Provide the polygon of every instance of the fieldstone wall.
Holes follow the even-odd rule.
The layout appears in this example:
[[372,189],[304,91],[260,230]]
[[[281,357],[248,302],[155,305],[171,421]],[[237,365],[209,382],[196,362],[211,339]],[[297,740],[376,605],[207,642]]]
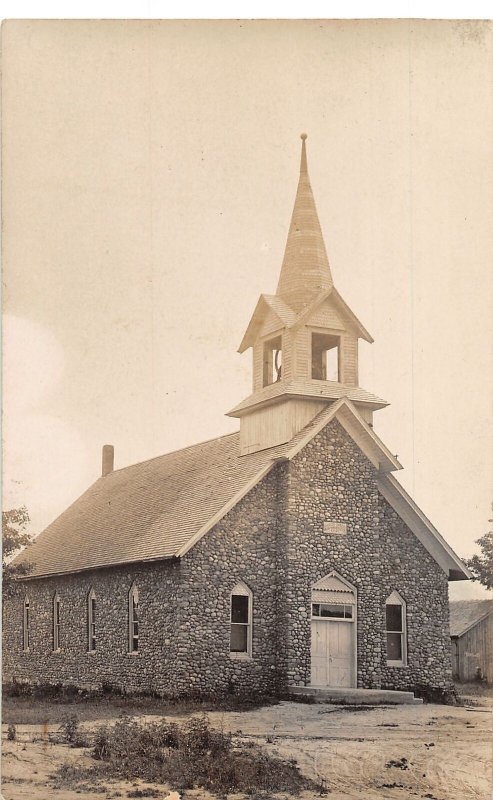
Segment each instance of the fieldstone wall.
[[[172,689],[177,659],[176,636],[176,606],[174,600],[179,582],[179,562],[163,562],[152,564],[117,568],[22,582],[11,598],[5,600],[3,608],[3,680],[7,682],[14,680],[41,683],[60,683],[99,688],[102,684],[116,685],[130,691],[168,691]],[[128,593],[134,581],[139,591],[140,630],[138,654],[128,652]],[[87,596],[92,587],[96,595],[96,626],[97,646],[95,652],[88,652]],[[60,652],[53,652],[53,598],[56,591],[61,602]],[[23,603],[25,594],[30,598],[30,652],[23,652]]]
[[[289,467],[287,512],[288,568],[286,589],[289,620],[288,684],[293,685],[310,684],[311,658],[310,604],[311,585],[334,569],[358,589],[357,630],[357,685],[364,688],[408,688],[418,683],[442,687],[451,683],[450,660],[448,653],[448,600],[446,576],[418,540],[381,496],[377,487],[375,469],[337,420],[333,420],[294,458]],[[408,667],[387,667],[385,629],[385,600],[395,588],[407,602]],[[346,535],[324,533],[324,521],[347,523]]]
[[[337,421],[333,420],[289,463],[281,463],[180,560],[99,570],[68,576],[23,582],[4,604],[4,679],[96,686],[106,683],[132,691],[144,690],[166,693],[283,693],[291,685],[309,685],[311,680],[311,585],[334,569],[357,588],[357,686],[368,688],[412,688],[418,683],[444,688],[451,683],[449,648],[447,580],[441,569],[378,492],[376,470]],[[231,590],[241,580],[253,592],[253,650],[251,658],[233,658],[229,652]],[[388,667],[385,634],[385,599],[396,589],[407,603],[408,666]],[[140,635],[138,655],[128,653],[128,592],[134,581],[139,589]],[[87,653],[87,594],[92,587],[97,597],[97,650]],[[52,652],[52,601],[56,590],[61,599],[61,651]],[[26,654],[22,649],[23,593],[28,592],[31,605],[31,649]],[[324,522],[347,524],[346,534],[324,533]]]
[[[450,650],[448,588],[447,576],[383,497],[379,494],[379,527],[378,531],[380,547],[385,556],[382,560],[381,591],[383,602],[395,588],[407,603],[407,667],[388,667],[386,661],[385,642],[382,647],[381,660],[382,685],[388,688],[411,689],[420,683],[439,688],[450,688],[452,681]],[[381,624],[385,630],[385,613],[382,609]]]
[[[286,617],[284,609],[284,590],[286,579],[286,546],[282,515],[285,485],[285,466],[279,465],[259,484],[210,532],[183,557],[178,642],[178,660],[177,679],[180,689],[205,687],[215,693],[261,694],[278,693],[284,689],[286,669]],[[252,658],[230,656],[230,601],[232,588],[241,581],[253,592],[253,629]]]

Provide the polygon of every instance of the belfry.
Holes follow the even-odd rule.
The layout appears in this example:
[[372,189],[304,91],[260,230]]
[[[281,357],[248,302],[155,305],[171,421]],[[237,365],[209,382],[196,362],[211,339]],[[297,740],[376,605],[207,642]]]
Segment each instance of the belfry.
[[348,397],[365,421],[371,426],[374,411],[387,405],[384,400],[358,386],[358,339],[373,342],[372,337],[335,289],[308,173],[306,147],[306,134],[301,134],[302,145],[299,181],[276,295],[261,295],[239,348],[240,354],[252,347],[253,355],[253,393],[230,411],[229,416],[240,418],[240,454],[251,453],[289,441],[322,410],[343,397]]

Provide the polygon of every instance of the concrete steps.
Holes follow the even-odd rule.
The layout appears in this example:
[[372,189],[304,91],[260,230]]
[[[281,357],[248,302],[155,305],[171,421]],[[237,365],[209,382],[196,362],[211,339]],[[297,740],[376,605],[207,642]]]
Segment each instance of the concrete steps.
[[368,705],[372,706],[408,704],[415,705],[422,704],[422,699],[415,698],[413,693],[408,691],[400,691],[373,689],[320,687],[312,686],[297,686],[289,688],[289,694],[313,698],[314,702],[321,703],[330,703],[348,705]]

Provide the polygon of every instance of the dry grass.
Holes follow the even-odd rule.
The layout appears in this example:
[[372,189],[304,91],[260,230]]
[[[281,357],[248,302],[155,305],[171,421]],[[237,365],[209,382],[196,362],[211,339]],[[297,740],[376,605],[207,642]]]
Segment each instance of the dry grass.
[[270,697],[247,698],[234,695],[229,695],[217,701],[207,697],[175,697],[165,698],[149,694],[124,695],[110,687],[106,687],[98,691],[81,690],[73,686],[50,685],[34,686],[23,684],[11,684],[3,687],[2,717],[5,724],[17,725],[61,724],[75,711],[80,722],[90,722],[103,719],[113,719],[123,712],[135,715],[158,714],[165,716],[180,716],[199,711],[205,712],[218,710],[229,711],[250,711],[263,706],[278,703]]
[[458,693],[461,697],[493,698],[493,684],[487,684],[475,681],[476,682],[462,683],[456,683],[455,686]]
[[142,724],[131,718],[124,717],[111,727],[101,726],[95,731],[92,755],[96,762],[93,767],[79,767],[73,764],[63,764],[53,777],[54,789],[85,789],[88,785],[101,786],[101,781],[138,779],[146,782],[171,786],[180,792],[199,787],[219,796],[235,793],[250,794],[284,792],[297,796],[303,789],[316,789],[315,784],[300,773],[295,763],[271,756],[254,743],[235,744],[231,735],[211,728],[206,714],[190,718],[183,726],[164,720],[158,723]]

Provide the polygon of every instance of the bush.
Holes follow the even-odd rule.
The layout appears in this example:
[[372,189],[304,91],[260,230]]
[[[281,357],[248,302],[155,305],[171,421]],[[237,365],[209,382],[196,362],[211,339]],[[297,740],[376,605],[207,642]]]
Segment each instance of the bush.
[[96,731],[94,738],[94,742],[92,754],[94,759],[101,760],[107,760],[110,754],[110,745],[109,732],[106,726],[100,726]]
[[4,698],[22,698],[39,701],[44,701],[66,703],[71,703],[97,699],[101,694],[93,690],[82,689],[74,685],[64,685],[60,683],[52,683],[32,684],[18,681],[14,679],[11,683],[4,684],[2,690]]
[[17,736],[16,727],[16,726],[12,723],[8,725],[7,734],[7,739],[10,741],[15,741]]
[[74,748],[84,747],[88,747],[89,745],[87,738],[79,730],[79,723],[77,715],[72,715],[65,720],[60,726],[58,730],[58,740],[69,745]]
[[[192,787],[201,787],[221,796],[229,793],[286,792],[297,795],[304,788],[315,788],[314,784],[301,775],[295,764],[272,757],[255,744],[235,744],[231,735],[211,728],[207,716],[203,715],[191,717],[182,727],[163,719],[160,723],[141,724],[129,717],[121,717],[113,727],[102,726],[96,730],[92,755],[99,763],[98,774],[104,774],[107,779],[140,779],[145,781],[166,784],[181,792]],[[73,727],[66,727],[67,735],[75,736]],[[59,772],[57,781],[64,780]]]
[[12,683],[3,686],[2,693],[4,697],[23,698],[25,697],[28,698],[32,697],[33,692],[33,688],[30,684],[22,682],[18,682],[14,677]]
[[449,705],[464,705],[454,685],[447,688],[435,687],[425,684],[417,684],[414,688],[414,692],[415,696],[422,699],[426,703],[431,703]]

